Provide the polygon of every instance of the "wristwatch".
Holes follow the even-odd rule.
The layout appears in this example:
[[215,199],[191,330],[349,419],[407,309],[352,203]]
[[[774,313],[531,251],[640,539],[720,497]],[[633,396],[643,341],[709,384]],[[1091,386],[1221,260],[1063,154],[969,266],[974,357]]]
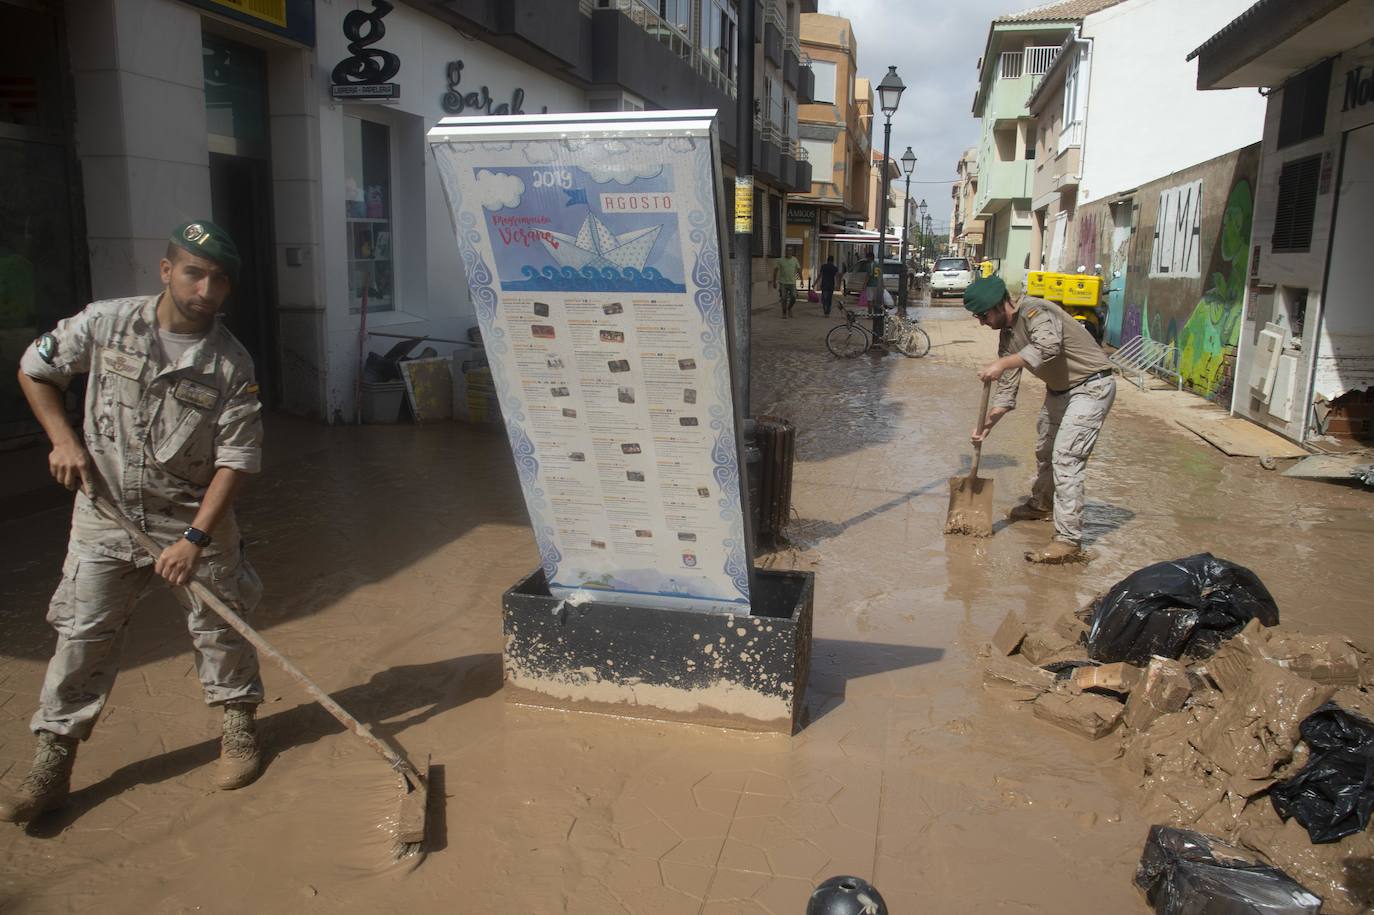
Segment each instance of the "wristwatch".
[[203,549],[209,546],[212,541],[211,536],[205,532],[194,527],[188,527],[182,537],[197,547]]

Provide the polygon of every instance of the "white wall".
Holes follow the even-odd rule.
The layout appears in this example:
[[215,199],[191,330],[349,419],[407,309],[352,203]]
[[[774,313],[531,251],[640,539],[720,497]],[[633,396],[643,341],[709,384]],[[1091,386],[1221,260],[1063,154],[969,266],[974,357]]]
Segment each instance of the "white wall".
[[1251,6],[1254,0],[1129,0],[1084,19],[1082,37],[1094,39],[1089,87],[1080,205],[1139,185],[1258,141],[1264,124],[1265,100],[1254,88],[1214,91],[1196,90],[1196,61],[1187,62],[1186,55]]
[[[399,105],[338,105],[328,97],[329,71],[348,54],[341,23],[354,4],[317,0],[317,60],[319,69],[320,229],[326,351],[325,418],[340,414],[351,421],[358,354],[359,316],[348,311],[343,144],[343,118],[346,113],[384,121],[392,128],[395,272],[398,311],[368,315],[369,330],[460,339],[475,322],[463,268],[456,250],[451,221],[423,135],[445,115],[440,101],[447,89],[446,66],[455,59],[464,61],[460,91],[477,91],[485,85],[496,103],[509,102],[516,87],[525,89],[525,113],[585,111],[586,93],[483,43],[464,39],[455,29],[400,3],[385,19],[386,36],[373,46],[399,55],[402,68],[393,80],[401,86]],[[375,337],[368,349],[385,351],[393,341]],[[431,344],[444,356],[457,347]]]

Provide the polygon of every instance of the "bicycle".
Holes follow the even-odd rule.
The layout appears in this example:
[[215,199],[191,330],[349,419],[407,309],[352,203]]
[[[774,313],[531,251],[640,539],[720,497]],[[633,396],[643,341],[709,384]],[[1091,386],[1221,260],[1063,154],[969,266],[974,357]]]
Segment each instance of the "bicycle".
[[[885,316],[884,324],[883,343],[892,347],[904,355],[915,358],[926,355],[932,349],[929,336],[913,317],[893,313]],[[867,351],[872,344],[872,334],[857,322],[863,315],[846,307],[843,303],[836,303],[844,316],[845,322],[834,327],[826,335],[826,347],[836,356],[842,358],[853,358]]]
[[844,323],[836,325],[827,334],[825,340],[827,347],[834,356],[841,358],[853,358],[868,350],[871,343],[871,334],[858,323],[858,313],[848,308],[841,302],[835,302],[844,317]]

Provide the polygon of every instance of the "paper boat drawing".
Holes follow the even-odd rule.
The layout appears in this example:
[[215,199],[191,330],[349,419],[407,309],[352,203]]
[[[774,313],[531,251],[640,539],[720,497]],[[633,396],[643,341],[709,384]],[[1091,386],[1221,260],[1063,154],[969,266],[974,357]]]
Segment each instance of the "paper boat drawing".
[[615,235],[595,216],[589,215],[575,236],[551,231],[547,233],[552,239],[540,239],[550,256],[561,266],[580,270],[586,267],[600,268],[613,267],[622,270],[629,268],[643,270],[662,226],[654,226]]

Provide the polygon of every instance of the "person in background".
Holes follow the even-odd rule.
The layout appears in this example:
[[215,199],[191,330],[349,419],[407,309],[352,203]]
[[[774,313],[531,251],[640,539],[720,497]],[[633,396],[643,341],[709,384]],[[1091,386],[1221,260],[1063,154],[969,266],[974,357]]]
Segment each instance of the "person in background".
[[796,288],[801,269],[800,263],[794,254],[790,250],[775,262],[771,283],[773,287],[779,289],[782,312],[782,318],[789,318],[796,301]]
[[831,254],[827,259],[825,264],[820,267],[818,285],[820,289],[821,302],[824,315],[829,316],[832,310],[836,281],[839,271],[834,262],[834,258]]

